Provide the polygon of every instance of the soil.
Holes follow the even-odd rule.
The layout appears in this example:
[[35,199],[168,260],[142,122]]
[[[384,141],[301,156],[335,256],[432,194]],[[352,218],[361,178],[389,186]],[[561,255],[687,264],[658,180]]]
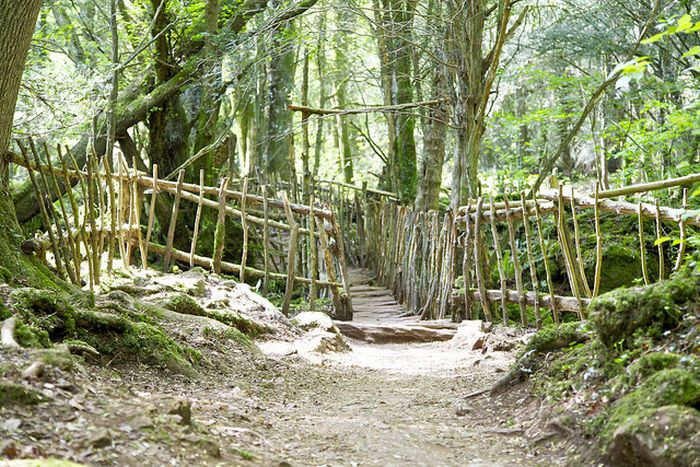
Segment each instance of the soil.
[[23,381],[18,372],[36,360],[36,351],[0,348],[0,374],[5,373],[3,382],[11,380],[41,393],[46,400],[38,404],[0,407],[0,459],[48,457],[66,459],[89,465],[274,465],[491,466],[577,465],[575,452],[568,452],[556,441],[561,437],[531,429],[541,425],[538,401],[527,395],[527,390],[515,390],[493,399],[486,392],[514,359],[515,346],[524,337],[511,329],[494,329],[489,335],[478,332],[478,323],[471,323],[449,341],[423,343],[379,344],[348,340],[351,351],[319,353],[298,345],[305,337],[286,332],[282,340],[257,342],[263,352],[253,352],[234,340],[209,335],[190,338],[205,357],[195,376],[177,375],[135,363],[119,366],[99,364],[86,357],[72,369],[49,367],[39,380]]

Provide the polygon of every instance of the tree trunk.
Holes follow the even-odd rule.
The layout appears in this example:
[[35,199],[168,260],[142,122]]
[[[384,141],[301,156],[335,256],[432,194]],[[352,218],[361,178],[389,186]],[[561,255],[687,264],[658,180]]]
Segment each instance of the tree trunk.
[[[25,0],[20,6],[13,0],[0,0],[0,156],[6,153],[9,148],[15,107],[24,69],[24,65],[41,4],[41,0]],[[20,254],[19,246],[22,240],[22,233],[17,220],[7,184],[1,180],[0,185],[0,281],[33,283],[36,275],[32,274],[34,265],[29,265],[27,259]]]

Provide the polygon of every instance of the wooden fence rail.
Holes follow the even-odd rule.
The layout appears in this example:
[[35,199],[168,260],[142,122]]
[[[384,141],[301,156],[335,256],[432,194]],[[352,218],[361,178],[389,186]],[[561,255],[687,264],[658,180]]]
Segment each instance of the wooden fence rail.
[[[389,287],[410,312],[426,319],[451,317],[455,320],[480,317],[489,321],[518,320],[524,327],[568,319],[564,313],[583,320],[590,302],[607,287],[602,282],[605,243],[619,239],[607,238],[602,221],[627,217],[632,225],[638,223],[637,248],[641,281],[663,280],[671,269],[678,270],[685,254],[688,228],[700,225],[700,216],[688,210],[687,184],[700,180],[700,174],[601,193],[598,187],[593,195],[576,194],[570,186],[542,192],[527,200],[524,192],[498,201],[480,198],[453,211],[416,212],[409,207],[399,205],[393,197],[339,184],[329,184],[324,187],[326,198],[332,200],[337,210],[346,238],[348,259],[373,269],[378,284]],[[658,202],[648,203],[611,199],[611,194],[641,193],[681,186],[683,205],[679,208],[660,206]],[[668,239],[672,229],[681,241],[672,244]]]
[[[8,161],[26,169],[39,202],[45,235],[26,240],[22,250],[27,254],[37,254],[47,258],[60,276],[78,285],[88,285],[92,291],[99,283],[102,270],[112,271],[115,259],[120,258],[124,268],[129,269],[135,264],[134,257],[139,258],[142,269],[150,268],[149,256],[161,257],[161,267],[169,272],[173,261],[200,266],[221,273],[236,274],[240,280],[259,279],[264,289],[271,289],[274,281],[284,281],[283,312],[288,315],[294,293],[301,288],[311,308],[325,295],[332,301],[336,319],[352,319],[352,303],[348,291],[348,275],[345,262],[343,233],[333,211],[322,205],[291,203],[284,192],[264,185],[249,190],[247,180],[243,179],[241,191],[228,189],[225,177],[218,187],[205,186],[202,172],[197,183],[186,183],[184,171],[180,171],[176,182],[158,179],[158,167],[154,165],[152,175],[136,170],[134,161],[130,164],[119,154],[116,158],[116,169],[89,153],[85,166],[80,167],[69,150],[58,147],[54,152],[30,139],[17,142],[22,156],[10,156]],[[234,219],[241,227],[239,260],[236,264],[226,259],[227,219]],[[204,219],[214,220],[215,230],[211,257],[198,254]],[[193,213],[193,225],[182,225],[183,203],[189,203]],[[174,246],[178,231],[181,245],[184,236],[190,244],[187,251]],[[163,245],[155,242],[156,222],[161,226]]]

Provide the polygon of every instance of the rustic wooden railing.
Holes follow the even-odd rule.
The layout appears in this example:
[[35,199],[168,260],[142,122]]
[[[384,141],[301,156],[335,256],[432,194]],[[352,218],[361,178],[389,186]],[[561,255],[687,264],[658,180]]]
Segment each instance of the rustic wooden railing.
[[[21,155],[10,155],[8,161],[26,169],[39,203],[45,234],[25,241],[22,250],[27,254],[38,254],[47,259],[61,277],[76,284],[89,286],[92,291],[99,283],[103,268],[111,273],[116,258],[120,258],[124,268],[134,267],[136,257],[143,269],[150,267],[148,260],[156,254],[164,271],[170,271],[174,261],[210,269],[218,273],[235,274],[242,282],[257,277],[266,290],[275,279],[285,281],[282,311],[288,314],[295,289],[301,286],[308,300],[308,308],[315,309],[317,299],[330,294],[336,319],[352,319],[351,298],[348,294],[348,275],[344,254],[344,236],[333,211],[311,200],[307,205],[290,202],[285,192],[265,185],[249,189],[247,179],[241,181],[241,190],[231,190],[225,177],[218,187],[204,186],[204,173],[200,172],[199,183],[186,183],[184,170],[180,170],[176,181],[158,179],[158,166],[153,166],[151,175],[138,170],[134,160],[130,166],[120,153],[116,158],[116,171],[93,154],[88,154],[86,166],[80,168],[68,148],[51,151],[46,144],[37,145],[32,139],[18,142]],[[224,261],[227,217],[239,221],[242,230],[241,253],[238,262]],[[213,253],[208,257],[198,254],[204,208],[216,213]],[[164,244],[155,243],[156,207],[164,201],[170,210],[169,222],[160,222],[164,235]],[[174,242],[177,229],[188,229],[190,248],[186,251],[175,247]],[[196,212],[193,225],[183,226],[180,217],[183,203],[189,203]]]
[[[700,179],[697,174],[685,177],[607,191],[596,190],[592,195],[576,194],[570,186],[544,191],[528,200],[524,193],[497,201],[480,198],[454,211],[440,212],[417,212],[409,207],[399,205],[393,196],[347,185],[329,184],[323,187],[338,208],[338,217],[344,229],[350,261],[370,267],[375,273],[377,283],[389,287],[409,311],[426,319],[451,317],[455,320],[479,317],[489,321],[511,322],[517,315],[522,326],[574,318],[584,319],[589,302],[601,292],[604,242],[620,240],[606,237],[601,221],[612,218],[617,221],[630,216],[637,224],[637,248],[641,274],[638,281],[645,283],[664,279],[670,271],[679,267],[684,257],[689,228],[700,226],[700,216],[688,210],[687,185]],[[662,207],[656,198],[651,202],[616,200],[609,198],[681,187],[682,208]],[[581,234],[583,221],[594,235],[586,240]],[[671,229],[679,242],[668,242]],[[653,261],[656,272],[652,277],[650,265]],[[555,277],[555,270],[564,271]]]

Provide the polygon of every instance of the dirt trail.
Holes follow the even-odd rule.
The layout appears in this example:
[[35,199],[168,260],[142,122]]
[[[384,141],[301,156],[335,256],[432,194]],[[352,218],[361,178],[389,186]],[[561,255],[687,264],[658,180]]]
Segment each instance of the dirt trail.
[[[301,354],[276,350],[280,364],[286,367],[279,385],[263,396],[268,402],[269,428],[264,433],[272,448],[260,462],[267,465],[282,460],[292,465],[489,466],[563,465],[564,461],[545,448],[532,446],[514,420],[515,412],[525,402],[512,397],[493,400],[484,395],[466,399],[468,395],[487,389],[505,370],[513,359],[512,352],[490,352],[472,351],[470,337],[461,335],[451,341],[422,343],[376,344],[350,340],[351,352],[316,354]],[[402,310],[385,291],[357,284],[354,288],[355,323],[397,326],[416,325],[415,318],[398,318]],[[356,294],[359,287],[364,287],[362,294]]]

